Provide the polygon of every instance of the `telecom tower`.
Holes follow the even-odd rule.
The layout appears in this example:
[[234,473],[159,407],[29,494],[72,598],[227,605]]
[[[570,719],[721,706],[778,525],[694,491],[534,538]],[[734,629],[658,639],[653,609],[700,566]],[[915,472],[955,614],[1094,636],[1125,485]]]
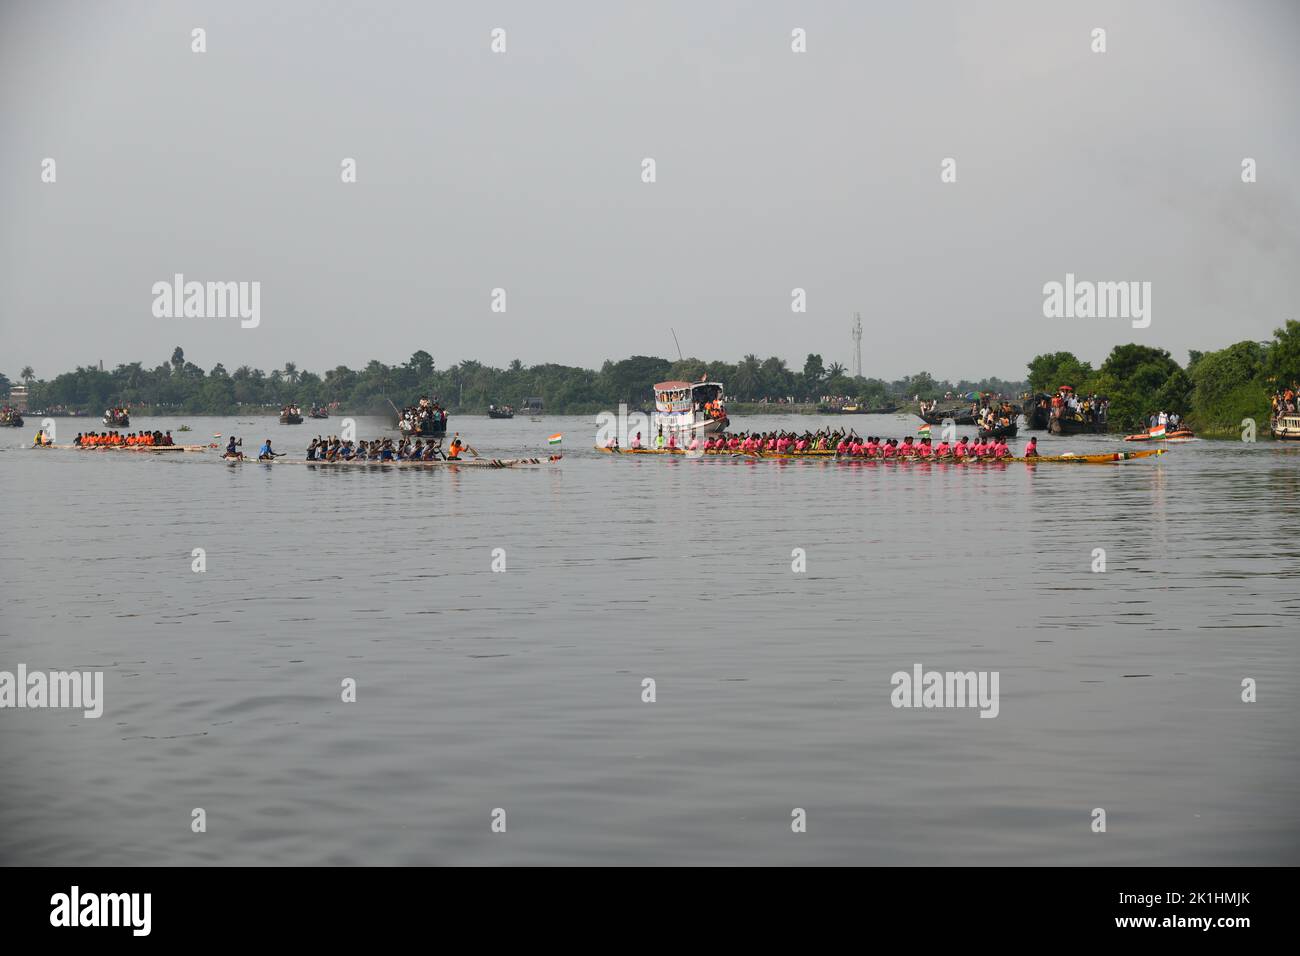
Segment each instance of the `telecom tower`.
[[862,326],[860,313],[855,313],[855,323],[852,332],[855,345],[854,365],[854,369],[853,373],[855,377],[861,377],[862,373],[862,357],[861,352]]

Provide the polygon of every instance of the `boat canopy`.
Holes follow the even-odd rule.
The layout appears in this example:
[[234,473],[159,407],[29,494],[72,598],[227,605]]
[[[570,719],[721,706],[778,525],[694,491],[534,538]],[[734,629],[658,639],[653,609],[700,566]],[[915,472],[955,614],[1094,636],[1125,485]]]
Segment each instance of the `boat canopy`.
[[677,381],[657,383],[654,387],[657,410],[662,413],[671,413],[690,412],[709,402],[720,400],[723,393],[723,387],[721,383],[706,381],[695,382]]

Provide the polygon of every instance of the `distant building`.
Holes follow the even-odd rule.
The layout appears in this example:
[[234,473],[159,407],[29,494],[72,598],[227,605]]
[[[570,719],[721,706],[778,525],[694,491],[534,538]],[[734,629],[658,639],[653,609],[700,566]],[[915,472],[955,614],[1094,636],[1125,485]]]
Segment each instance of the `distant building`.
[[28,411],[28,389],[26,385],[11,385],[9,392],[8,404],[19,411],[24,413]]

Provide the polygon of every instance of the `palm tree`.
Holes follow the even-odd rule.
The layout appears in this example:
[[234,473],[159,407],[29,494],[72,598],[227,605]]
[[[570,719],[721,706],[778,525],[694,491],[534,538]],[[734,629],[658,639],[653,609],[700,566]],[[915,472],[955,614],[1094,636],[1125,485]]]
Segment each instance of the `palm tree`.
[[299,377],[296,364],[292,362],[286,362],[284,366],[284,377],[287,382],[292,385],[297,383]]
[[836,362],[832,362],[827,371],[827,376],[829,379],[833,379],[843,375],[845,372],[845,367],[840,363]]
[[35,378],[35,374],[33,368],[29,365],[22,368],[20,376],[29,388]]

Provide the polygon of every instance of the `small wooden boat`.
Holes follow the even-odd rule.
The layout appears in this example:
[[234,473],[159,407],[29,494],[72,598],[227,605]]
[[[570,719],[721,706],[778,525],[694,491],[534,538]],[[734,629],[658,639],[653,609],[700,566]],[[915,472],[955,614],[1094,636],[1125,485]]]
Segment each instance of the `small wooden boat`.
[[513,410],[507,406],[503,406],[489,405],[487,412],[489,418],[494,419],[501,419],[506,420],[511,419],[515,416]]
[[978,434],[981,439],[996,438],[1013,438],[1017,436],[1018,432],[1018,427],[1014,421],[1004,425],[997,425],[989,428],[983,427],[979,428]]
[[1174,442],[1183,442],[1195,439],[1194,433],[1189,428],[1180,428],[1172,431],[1168,431],[1162,436],[1157,436],[1148,432],[1129,435],[1123,439],[1127,442],[1163,441]]
[[327,409],[312,409],[309,414],[310,418],[315,419],[327,419],[330,417]]
[[1025,420],[1025,429],[1030,430],[1047,430],[1049,422],[1051,395],[1040,393],[1022,395],[1022,409]]
[[104,426],[114,429],[119,429],[129,427],[130,423],[130,419],[129,414],[119,416],[105,415],[102,419]]
[[17,413],[0,420],[0,427],[23,427],[24,423],[23,417]]
[[280,424],[291,424],[293,425],[302,424],[304,420],[301,415],[285,414],[280,415],[279,420]]
[[1049,417],[1048,424],[1048,430],[1050,434],[1062,436],[1081,434],[1104,434],[1107,430],[1107,422],[1103,420],[1089,421],[1061,416],[1063,417]]
[[[1070,454],[1031,457],[1011,456],[1000,458],[970,458],[934,457],[923,459],[912,456],[888,458],[867,458],[838,455],[834,450],[778,453],[760,452],[718,451],[696,452],[694,457],[723,458],[744,458],[768,460],[802,460],[827,461],[844,464],[915,464],[978,465],[1018,462],[1035,464],[1042,463],[1085,463],[1098,464],[1157,457],[1166,453],[1166,448],[1147,450],[1084,455]],[[691,454],[681,449],[615,449],[596,447],[597,452],[620,455],[670,455],[687,456]]]
[[820,405],[817,409],[819,413],[830,414],[883,415],[892,414],[898,411],[901,406],[894,404],[890,404],[873,408],[858,404],[836,405]]
[[942,425],[946,419],[951,419],[957,426],[975,425],[977,422],[974,414],[968,406],[940,411],[935,411],[918,415],[926,423],[932,425]]

